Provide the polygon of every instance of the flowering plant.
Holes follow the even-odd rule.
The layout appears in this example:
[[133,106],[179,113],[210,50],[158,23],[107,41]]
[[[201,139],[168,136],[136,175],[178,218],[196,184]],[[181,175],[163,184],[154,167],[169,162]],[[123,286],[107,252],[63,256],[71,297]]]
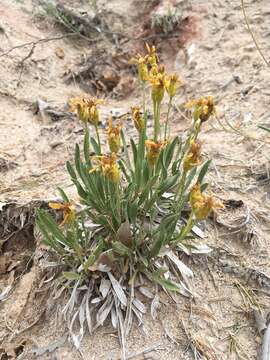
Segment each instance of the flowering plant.
[[[202,124],[216,112],[213,97],[203,98],[189,102],[187,106],[193,109],[193,119],[185,140],[178,136],[170,137],[170,123],[172,104],[181,82],[176,74],[169,75],[159,63],[155,47],[148,47],[146,56],[139,55],[131,61],[136,64],[144,100],[142,108],[135,106],[131,108],[131,116],[138,135],[137,141],[131,137],[128,143],[123,124],[112,119],[108,119],[107,138],[107,145],[101,145],[99,125],[99,106],[104,101],[86,96],[71,100],[71,110],[76,112],[79,119],[83,122],[85,131],[83,151],[76,144],[74,165],[67,161],[67,170],[80,198],[80,205],[76,207],[61,189],[63,204],[49,203],[50,207],[63,212],[64,221],[59,225],[47,211],[40,210],[37,215],[37,223],[44,237],[44,241],[59,255],[60,261],[64,266],[62,285],[73,289],[72,294],[83,286],[85,292],[78,306],[83,309],[74,314],[85,314],[90,332],[97,326],[102,325],[110,313],[113,326],[119,328],[123,345],[123,333],[127,333],[133,313],[141,322],[145,307],[136,294],[140,291],[147,296],[144,284],[156,284],[156,292],[159,286],[167,291],[191,295],[188,278],[193,276],[192,271],[180,260],[179,255],[184,252],[190,256],[193,251],[200,252],[197,243],[191,235],[192,229],[196,222],[204,219],[214,210],[222,205],[211,196],[204,193],[207,186],[203,181],[211,161],[202,162],[201,145],[198,139]],[[169,98],[165,124],[161,124],[161,108],[166,92]],[[146,93],[148,83],[150,85],[153,110],[152,115],[146,104]],[[65,310],[73,311],[74,299],[67,304]],[[89,125],[95,127],[96,137],[90,136]],[[189,212],[188,219],[182,214],[184,210]],[[147,125],[152,122],[153,135]]]

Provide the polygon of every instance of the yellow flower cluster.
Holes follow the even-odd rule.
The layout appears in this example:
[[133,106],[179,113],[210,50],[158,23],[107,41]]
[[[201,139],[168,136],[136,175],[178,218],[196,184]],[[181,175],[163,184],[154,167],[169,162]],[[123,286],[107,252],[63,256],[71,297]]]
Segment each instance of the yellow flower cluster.
[[214,103],[214,99],[211,95],[207,97],[201,97],[201,98],[189,101],[185,106],[190,109],[193,108],[193,117],[196,122],[199,119],[203,122],[207,121],[211,116],[216,114],[216,107]]
[[168,94],[170,98],[172,98],[176,95],[177,89],[178,87],[182,85],[181,81],[179,79],[177,74],[167,75],[165,82],[165,87]]
[[114,183],[119,183],[120,177],[120,173],[119,168],[117,164],[117,156],[114,152],[109,155],[105,155],[97,156],[95,158],[99,164],[89,171],[91,173],[95,171],[101,170],[102,174],[107,178]]
[[184,159],[183,166],[185,172],[186,172],[192,169],[192,168],[201,164],[201,144],[193,139],[190,142],[190,146],[189,150]]
[[142,131],[145,127],[145,123],[144,119],[141,114],[140,108],[138,107],[132,107],[131,110],[132,118],[135,126],[139,133],[143,132]]
[[75,220],[76,214],[75,208],[73,204],[71,203],[63,203],[65,204],[60,203],[50,202],[49,205],[49,207],[55,210],[59,210],[63,212],[63,220],[61,224],[62,225],[69,224],[73,222]]
[[200,186],[199,184],[195,184],[191,190],[190,195],[190,202],[193,214],[194,214],[197,220],[202,220],[206,219],[211,212],[216,210],[217,209],[224,208],[224,205],[220,202],[216,200],[211,196],[203,194],[201,191]]
[[108,135],[108,142],[110,150],[113,153],[118,153],[121,147],[120,140],[120,133],[122,128],[122,124],[119,124],[115,126],[113,126],[112,122],[112,118],[110,117],[108,121],[107,133]]
[[104,102],[104,100],[95,98],[93,97],[86,96],[85,96],[74,98],[72,98],[69,103],[70,105],[70,111],[73,112],[77,112],[77,114],[80,120],[86,123],[89,122],[94,125],[97,126],[99,122],[99,112],[97,106],[97,105],[105,103]]
[[153,101],[160,104],[164,96],[165,90],[166,90],[170,98],[175,97],[177,89],[182,83],[176,74],[170,75],[166,74],[165,71],[164,66],[158,66],[159,60],[157,55],[155,46],[150,46],[146,43],[146,48],[148,53],[144,56],[138,53],[135,58],[131,59],[131,63],[136,64],[138,69],[139,79],[143,82],[149,82],[152,88],[152,97]]
[[[117,163],[117,158],[116,153],[120,150],[121,146],[120,139],[120,135],[122,124],[119,124],[113,127],[112,118],[109,118],[107,130],[108,138],[108,142],[111,153],[110,155],[101,155],[95,157],[98,163],[98,165],[91,169],[90,173],[100,169],[104,176],[114,183],[118,183],[120,179],[120,172]],[[99,132],[97,127],[99,123],[99,111],[97,105],[104,103],[104,100],[95,98],[93,97],[86,96],[82,97],[72,98],[70,101],[70,111],[77,112],[79,119],[85,123],[89,122],[96,127],[97,137]],[[66,213],[64,220],[70,215],[72,215],[67,208],[62,208]]]
[[156,164],[159,157],[160,153],[162,149],[166,144],[165,142],[157,142],[150,140],[146,140],[145,143],[147,150],[147,159],[150,166],[152,167]]

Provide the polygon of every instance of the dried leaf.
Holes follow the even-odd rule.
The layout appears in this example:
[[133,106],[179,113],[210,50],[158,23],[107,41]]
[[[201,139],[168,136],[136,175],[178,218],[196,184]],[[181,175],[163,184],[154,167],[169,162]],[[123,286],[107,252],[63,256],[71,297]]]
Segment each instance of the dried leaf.
[[91,312],[89,306],[89,301],[91,294],[91,292],[89,288],[87,295],[86,302],[86,318],[88,329],[90,334],[92,334],[93,326],[92,328]]
[[197,244],[192,246],[191,251],[194,254],[208,254],[212,252],[212,249],[205,244]]
[[180,284],[179,292],[184,296],[189,297],[193,297],[194,295],[188,287],[181,281],[180,280],[179,286]]
[[82,338],[81,334],[75,335],[77,334],[73,333],[73,325],[79,313],[79,311],[76,311],[74,314],[72,319],[69,325],[69,331],[71,335],[71,338],[76,349],[79,349],[80,347],[81,340]]
[[101,325],[102,326],[107,318],[111,310],[113,305],[113,301],[111,297],[107,299],[107,300],[99,310],[96,317],[97,321],[97,326]]
[[82,330],[81,332],[83,333],[84,324],[86,317],[86,313],[85,315],[86,310],[85,301],[86,297],[85,296],[81,304],[79,311],[79,318],[80,326]]
[[112,307],[111,314],[111,321],[113,328],[117,329],[118,321],[117,319],[115,307]]
[[114,290],[119,300],[122,304],[122,305],[127,306],[127,298],[125,294],[121,285],[120,284],[114,277],[111,273],[112,272],[108,272],[108,275],[109,277]]
[[116,234],[117,239],[123,244],[128,247],[131,247],[132,245],[132,234],[131,232],[129,220],[128,219],[123,223],[121,224]]
[[138,289],[143,295],[150,299],[153,299],[154,298],[154,294],[147,288],[142,286],[141,285]]
[[92,304],[100,303],[101,301],[102,300],[98,297],[95,297],[97,298],[93,298],[91,301],[91,305]]
[[192,230],[192,232],[196,235],[201,238],[206,238],[206,236],[202,230],[196,225],[193,225]]
[[11,284],[10,286],[9,284],[0,294],[0,301],[6,300],[12,288]]
[[142,313],[139,311],[137,309],[133,304],[132,307],[132,311],[136,316],[139,322],[138,326],[139,325],[140,326],[143,322],[143,320]]
[[157,316],[157,312],[159,305],[160,301],[159,303],[159,297],[158,293],[156,293],[154,299],[152,300],[151,307],[151,315],[154,320],[156,320]]
[[185,265],[172,251],[170,251],[166,254],[172,262],[176,265],[178,269],[181,274],[187,277],[193,277],[193,273],[192,270]]
[[261,358],[261,360],[269,360],[270,356],[270,324],[269,324],[264,334],[262,345]]
[[70,314],[73,313],[74,306],[77,298],[77,290],[79,283],[79,281],[77,281],[73,289],[69,300],[65,306],[62,311],[64,315],[65,318],[65,320],[68,313]]
[[140,299],[134,298],[132,302],[132,303],[141,313],[145,314],[146,313],[146,309],[145,305],[139,300]]
[[104,278],[102,278],[100,285],[99,290],[103,298],[104,299],[107,295],[108,294],[111,287],[111,282],[108,280]]

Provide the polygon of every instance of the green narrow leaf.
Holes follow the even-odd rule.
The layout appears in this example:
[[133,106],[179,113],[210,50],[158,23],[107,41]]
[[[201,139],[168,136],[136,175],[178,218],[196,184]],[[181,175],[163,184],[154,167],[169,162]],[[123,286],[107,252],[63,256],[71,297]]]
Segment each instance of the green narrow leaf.
[[179,142],[179,138],[177,137],[175,137],[171,143],[168,146],[165,151],[163,159],[164,159],[164,164],[167,169],[170,165],[173,158],[173,157],[175,150],[176,147]]
[[[128,183],[129,182],[130,182],[131,179],[127,172],[126,167],[127,169],[127,167],[124,161],[122,160],[124,159],[120,159],[118,162],[120,169],[124,175]],[[131,171],[131,168],[128,169]]]
[[270,132],[270,128],[268,128],[262,125],[258,125],[259,128],[264,130],[268,132]]
[[84,266],[84,271],[87,271],[88,268],[93,265],[96,259],[95,255],[93,254],[91,254],[88,258],[86,262],[84,263],[83,268]]
[[115,242],[113,242],[112,247],[114,252],[119,255],[122,256],[130,256],[132,253],[130,249],[122,243],[117,241]]
[[156,275],[153,275],[153,280],[160,285],[166,289],[166,290],[171,291],[180,292],[180,290],[179,286],[175,283],[171,281],[164,278],[162,278]]
[[134,169],[136,167],[137,159],[137,148],[135,143],[133,139],[131,137],[130,141],[133,154]]
[[99,146],[96,140],[92,137],[91,136],[90,141],[92,146],[94,150],[95,154],[98,154],[96,155],[100,154],[100,151]]
[[140,134],[138,146],[137,156],[135,168],[135,181],[137,189],[139,189],[141,188],[142,178],[142,164],[144,159],[145,151],[145,131],[144,131],[140,133]]
[[97,201],[99,201],[101,200],[103,204],[105,201],[105,194],[104,183],[106,180],[100,173],[96,173],[96,188],[98,192],[100,199],[96,198]]
[[126,159],[126,163],[127,163],[129,168],[131,169],[131,163],[130,161],[129,154],[126,142],[125,135],[122,129],[120,133],[123,146],[124,150],[124,154]]
[[87,198],[87,194],[82,187],[77,178],[77,176],[72,166],[69,161],[67,161],[66,166],[68,172],[70,176],[72,181],[76,187],[79,195],[82,199],[86,199]]
[[101,239],[96,247],[89,256],[87,260],[86,261],[83,266],[84,266],[84,271],[87,271],[89,267],[93,265],[94,264],[96,260],[104,250],[105,246],[103,239]]
[[69,280],[79,280],[81,278],[81,274],[78,274],[74,272],[67,272],[63,271],[62,273],[65,278]]
[[164,245],[171,241],[171,239],[176,229],[176,226],[179,219],[179,213],[177,213],[173,212],[165,216],[162,220],[156,232],[158,233],[161,231],[166,234],[165,240],[163,240],[167,242],[163,244]]
[[81,162],[80,153],[80,149],[78,144],[76,144],[75,147],[75,167],[78,174],[83,181],[83,176],[81,172]]
[[62,188],[58,187],[57,188],[57,189],[59,192],[62,199],[65,203],[69,203],[69,199],[68,197]]
[[[158,178],[158,175],[155,175],[146,185],[144,189],[139,198],[138,206],[141,206],[144,202],[147,198],[148,199],[150,192],[152,188],[156,182]],[[151,201],[151,199],[148,200]]]
[[47,228],[48,234],[49,232],[59,240],[62,244],[66,245],[67,243],[66,239],[64,235],[57,224],[54,220],[50,214],[42,210],[40,210],[39,216],[44,225]]
[[209,161],[206,161],[204,165],[201,167],[198,177],[198,181],[201,185],[206,174],[211,163],[211,160],[207,160]]
[[77,178],[76,174],[70,162],[68,160],[66,163],[66,167],[69,174],[72,180],[74,179],[78,179]]
[[85,200],[86,198],[87,200],[87,196],[88,196],[86,191],[83,188],[80,183],[76,180],[76,181],[74,180],[73,182],[75,185],[77,189],[77,191],[80,197]]
[[143,177],[144,183],[148,183],[150,176],[150,170],[148,162],[145,158],[143,161]]
[[197,169],[195,166],[189,173],[186,180],[185,185],[185,189],[186,191],[195,177],[197,170]]
[[149,278],[149,280],[156,282],[158,284],[167,290],[170,291],[180,292],[180,290],[179,285],[175,283],[160,276],[161,275],[161,271],[159,270],[155,272],[151,272],[147,270],[144,270],[145,275]]
[[179,174],[177,174],[166,178],[160,185],[158,189],[158,197],[161,197],[163,193],[169,191],[176,183],[179,178]]
[[165,244],[166,238],[166,234],[164,230],[164,228],[163,226],[160,230],[158,234],[158,236],[154,242],[152,247],[150,251],[150,257],[152,258],[156,257],[159,253],[161,249]]
[[48,233],[46,228],[43,223],[41,217],[40,219],[39,213],[37,213],[37,217],[36,222],[38,227],[42,234],[44,238],[43,241],[44,243],[52,248],[57,251],[57,245],[56,247],[55,243],[49,233]]
[[91,168],[90,154],[89,137],[89,130],[87,125],[86,124],[84,139],[84,147],[83,145],[84,152],[84,156],[86,164]]
[[127,211],[128,217],[131,223],[135,222],[136,220],[138,209],[138,200],[136,199],[135,201],[131,202],[127,202]]
[[209,185],[208,183],[205,183],[201,185],[201,192],[204,192],[207,188]]
[[180,159],[178,159],[174,161],[172,167],[172,174],[174,174],[179,171],[180,166],[181,162]]

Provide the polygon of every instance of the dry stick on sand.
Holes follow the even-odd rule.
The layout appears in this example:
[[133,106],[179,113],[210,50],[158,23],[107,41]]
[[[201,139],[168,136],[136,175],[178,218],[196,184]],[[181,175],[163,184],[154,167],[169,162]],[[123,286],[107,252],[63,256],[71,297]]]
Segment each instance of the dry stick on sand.
[[78,36],[78,34],[76,33],[69,33],[65,34],[52,37],[42,38],[44,39],[39,39],[35,41],[32,41],[28,42],[18,45],[15,46],[6,51],[1,54],[0,53],[0,58],[9,54],[15,50],[29,46],[35,47],[38,44],[42,43],[46,43],[52,41],[60,40],[67,37]]
[[34,43],[31,48],[28,54],[19,62],[18,67],[20,67],[19,79],[18,79],[17,83],[17,87],[19,87],[24,68],[24,62],[32,56],[34,52],[36,44]]
[[243,13],[248,30],[250,34],[257,49],[257,50],[268,67],[270,67],[270,64],[264,55],[258,43],[252,30],[251,29],[250,25],[245,8],[244,4],[244,0],[241,0],[241,4]]

